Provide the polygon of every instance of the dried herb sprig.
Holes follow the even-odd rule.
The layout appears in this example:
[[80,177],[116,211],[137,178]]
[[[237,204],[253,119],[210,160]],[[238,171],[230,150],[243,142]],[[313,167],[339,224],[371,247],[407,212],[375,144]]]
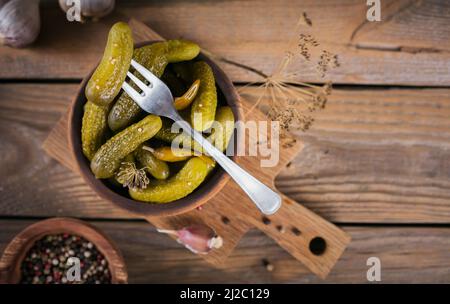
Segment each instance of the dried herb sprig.
[[146,174],[145,168],[137,168],[134,162],[122,162],[120,167],[116,176],[117,181],[123,185],[124,187],[128,187],[130,189],[145,189],[149,183],[149,179]]
[[[327,82],[323,85],[315,85],[298,81],[300,74],[298,71],[290,73],[289,68],[294,61],[301,59],[307,62],[312,62],[311,49],[318,47],[320,44],[316,38],[309,34],[300,33],[301,26],[312,26],[312,22],[308,17],[306,13],[303,13],[296,26],[296,32],[299,34],[290,41],[282,59],[272,75],[266,77],[261,87],[263,92],[256,101],[253,107],[258,106],[262,100],[268,100],[269,109],[266,113],[269,119],[280,122],[281,131],[288,131],[293,128],[305,131],[310,128],[314,120],[312,113],[317,110],[323,109],[332,90],[332,86],[331,82]],[[338,58],[329,51],[323,51],[317,64],[317,69],[322,77],[324,77],[330,66],[338,66]],[[248,87],[243,87],[239,92],[244,93]]]
[[[263,90],[257,99],[252,108],[259,106],[262,101],[268,102],[268,110],[265,112],[268,118],[274,121],[280,121],[281,131],[289,131],[293,128],[305,131],[310,128],[314,120],[312,113],[325,107],[329,95],[331,94],[332,86],[331,82],[327,82],[322,85],[315,85],[295,80],[300,77],[300,72],[290,72],[289,69],[295,61],[300,60],[313,63],[312,49],[320,46],[318,41],[313,35],[301,33],[300,30],[303,26],[312,27],[312,21],[304,11],[296,24],[295,31],[296,35],[290,41],[282,59],[273,73],[269,75],[252,67],[223,58],[208,54],[218,60],[230,64],[246,69],[262,77],[264,81],[258,86]],[[314,62],[319,75],[323,78],[330,69],[339,66],[338,56],[323,49],[318,60]],[[240,88],[239,92],[244,95],[248,91],[249,87],[257,84],[255,82]]]

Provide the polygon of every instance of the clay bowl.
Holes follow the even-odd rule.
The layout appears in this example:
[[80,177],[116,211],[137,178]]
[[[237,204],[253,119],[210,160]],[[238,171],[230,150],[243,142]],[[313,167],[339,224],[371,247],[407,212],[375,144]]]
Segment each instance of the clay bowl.
[[27,227],[14,238],[7,246],[0,260],[0,283],[14,284],[19,283],[21,278],[20,269],[21,263],[29,249],[33,246],[36,241],[47,235],[65,233],[77,235],[93,243],[108,261],[109,269],[111,273],[112,283],[119,284],[127,283],[128,277],[124,260],[119,250],[113,242],[104,234],[100,230],[85,222],[76,219],[66,218],[53,218],[37,222]]
[[[143,216],[165,216],[174,215],[186,212],[204,204],[212,197],[223,188],[229,179],[229,175],[226,174],[223,169],[218,166],[205,182],[192,193],[186,197],[166,204],[155,204],[139,202],[131,199],[126,192],[120,193],[112,189],[104,180],[96,179],[90,169],[88,159],[83,155],[81,145],[81,127],[83,112],[83,107],[86,102],[85,93],[85,87],[93,72],[93,70],[82,82],[76,96],[71,105],[68,123],[69,141],[70,149],[77,164],[81,175],[89,186],[102,198],[130,212]],[[235,88],[232,83],[222,70],[211,60],[201,52],[195,60],[202,60],[208,63],[211,67],[214,73],[218,90],[218,96],[222,96],[223,101],[232,108],[236,120],[243,120],[243,112],[239,100],[239,96]],[[156,41],[148,41],[142,43],[136,44],[135,47],[140,47]],[[232,160],[236,160],[234,156]]]

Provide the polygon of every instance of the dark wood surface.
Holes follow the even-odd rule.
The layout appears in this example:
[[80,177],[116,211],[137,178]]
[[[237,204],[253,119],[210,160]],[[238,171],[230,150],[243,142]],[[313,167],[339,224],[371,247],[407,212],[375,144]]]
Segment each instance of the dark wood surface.
[[[127,264],[130,283],[231,283],[235,282],[244,283],[254,282],[265,283],[308,283],[337,282],[342,283],[367,282],[366,275],[367,270],[366,261],[369,256],[378,256],[382,262],[382,281],[387,283],[412,282],[434,283],[447,282],[450,275],[450,232],[449,228],[411,227],[386,227],[342,226],[352,237],[352,242],[344,254],[325,281],[319,279],[275,243],[260,232],[253,230],[247,234],[229,258],[225,269],[216,269],[165,236],[155,232],[147,222],[135,221],[116,221],[90,221],[113,239],[121,249]],[[0,234],[0,251],[6,246],[6,242],[21,230],[35,221],[25,220],[5,220],[0,220],[1,227]],[[273,271],[268,272],[261,261],[266,258],[274,267]]]
[[[321,282],[261,232],[252,231],[243,239],[231,257],[225,270],[216,270],[163,235],[156,234],[146,222],[129,220],[130,215],[98,199],[79,177],[47,156],[41,148],[44,139],[66,109],[77,88],[77,84],[101,54],[109,26],[116,20],[126,20],[132,16],[143,21],[168,38],[185,37],[198,42],[210,51],[270,73],[289,36],[294,34],[290,29],[301,11],[306,10],[314,22],[313,31],[330,49],[340,54],[343,66],[329,76],[334,82],[347,85],[336,88],[327,106],[310,131],[298,134],[306,146],[276,180],[277,188],[317,213],[339,225],[352,236],[352,242],[328,278],[326,282],[366,282],[366,258],[377,255],[382,261],[382,281],[387,282],[450,282],[450,152],[449,4],[445,1],[383,1],[385,21],[379,24],[365,23],[365,1],[312,1],[231,1],[215,2],[181,1],[120,1],[114,15],[94,24],[68,24],[57,7],[47,1],[42,6],[43,27],[38,42],[30,48],[17,50],[0,46],[0,218],[0,250],[24,227],[42,218],[54,216],[70,216],[89,219],[117,242],[125,255],[131,282]],[[258,79],[255,75],[232,66],[221,64],[233,81],[240,84]],[[267,272],[261,263],[265,257],[275,265],[274,272]],[[317,80],[311,71],[305,69],[301,80]],[[256,87],[246,94],[258,93]]]
[[[79,79],[84,77],[102,54],[107,32],[113,22],[133,17],[146,23],[163,37],[172,38],[183,37],[198,42],[204,48],[214,53],[268,72],[272,71],[285,48],[289,37],[299,34],[293,30],[302,11],[306,11],[313,22],[312,32],[321,42],[323,47],[340,55],[343,66],[329,76],[335,83],[428,85],[445,86],[450,84],[449,68],[450,46],[450,2],[442,0],[419,1],[415,0],[397,0],[383,1],[382,15],[385,21],[381,24],[366,22],[367,2],[358,0],[331,0],[319,1],[313,0],[293,1],[289,0],[231,1],[182,1],[178,0],[160,1],[119,1],[114,15],[95,24],[68,23],[60,10],[47,0],[42,11],[42,32],[34,47],[22,50],[0,49],[0,78]],[[260,80],[247,71],[226,66],[226,71],[235,82]],[[300,66],[303,80],[318,80],[315,70],[307,66]]]

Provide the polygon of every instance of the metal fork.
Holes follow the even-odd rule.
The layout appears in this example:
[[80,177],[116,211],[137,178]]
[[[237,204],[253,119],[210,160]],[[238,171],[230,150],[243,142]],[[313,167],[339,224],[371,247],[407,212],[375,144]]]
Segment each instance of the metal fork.
[[135,83],[142,91],[141,94],[137,91],[126,82],[121,85],[124,90],[143,110],[149,113],[169,118],[173,120],[188,134],[203,147],[205,152],[217,161],[217,162],[235,181],[245,192],[263,213],[269,215],[275,213],[281,205],[281,196],[265,185],[235,163],[208,141],[198,132],[191,128],[190,124],[183,119],[174,108],[173,103],[174,99],[167,85],[147,69],[132,59],[131,64],[150,84],[146,84],[132,73],[128,71],[127,75],[131,81]]

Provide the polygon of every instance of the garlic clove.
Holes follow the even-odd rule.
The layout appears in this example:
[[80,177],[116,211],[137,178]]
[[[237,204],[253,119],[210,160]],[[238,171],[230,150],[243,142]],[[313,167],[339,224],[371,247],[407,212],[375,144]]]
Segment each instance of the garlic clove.
[[[81,18],[84,19],[84,17],[95,19],[98,19],[107,15],[112,12],[115,6],[115,0],[80,0],[80,10]],[[70,6],[67,4],[67,0],[59,0],[59,4],[61,8],[65,12],[67,12],[69,8],[73,7],[72,5]]]
[[0,6],[0,45],[8,45],[14,47],[23,47],[34,42],[38,35],[40,30],[39,0],[12,0]]
[[177,235],[177,241],[182,244],[191,251],[196,254],[205,254],[209,253],[213,249],[217,249],[223,247],[223,240],[219,235],[218,237],[216,233],[211,227],[204,225],[200,224],[196,224],[177,230],[168,230],[158,229],[158,232],[169,234]]

